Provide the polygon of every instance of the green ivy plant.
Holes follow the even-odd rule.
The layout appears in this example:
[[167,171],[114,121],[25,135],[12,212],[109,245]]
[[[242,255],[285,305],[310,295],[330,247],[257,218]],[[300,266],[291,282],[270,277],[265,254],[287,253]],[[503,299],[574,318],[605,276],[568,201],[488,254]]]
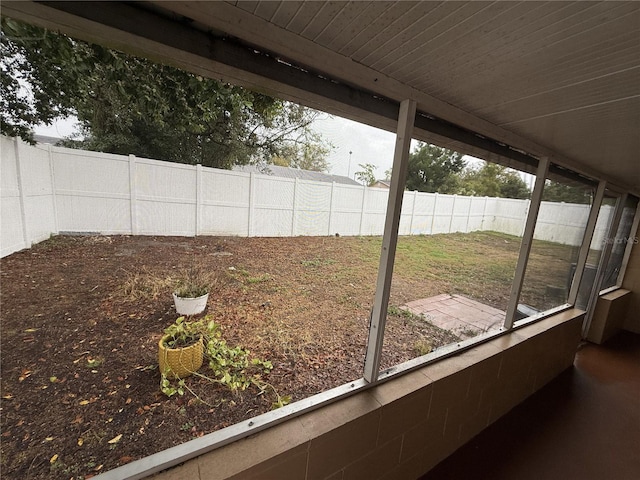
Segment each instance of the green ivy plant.
[[214,335],[219,327],[212,321],[205,321],[208,317],[204,319],[196,321],[185,321],[185,317],[181,316],[171,325],[164,330],[165,345],[170,348],[179,348],[188,346],[196,342],[202,337],[209,335]]
[[[263,376],[269,373],[273,368],[271,361],[251,358],[250,351],[239,346],[233,347],[229,346],[222,336],[219,326],[208,315],[202,319],[195,321],[185,321],[185,317],[180,317],[170,326],[165,329],[165,345],[171,348],[175,348],[187,346],[197,341],[202,337],[204,341],[204,355],[211,372],[208,376],[195,371],[194,375],[212,382],[225,386],[232,392],[243,391],[253,385],[260,390],[260,396],[271,390],[277,399],[272,403],[274,409],[290,403],[292,397],[279,395],[276,389],[270,384],[263,380]],[[160,388],[163,393],[170,397],[176,394],[183,396],[187,390],[206,405],[207,403],[188,386],[182,378],[169,379],[166,372],[162,372],[161,377]]]

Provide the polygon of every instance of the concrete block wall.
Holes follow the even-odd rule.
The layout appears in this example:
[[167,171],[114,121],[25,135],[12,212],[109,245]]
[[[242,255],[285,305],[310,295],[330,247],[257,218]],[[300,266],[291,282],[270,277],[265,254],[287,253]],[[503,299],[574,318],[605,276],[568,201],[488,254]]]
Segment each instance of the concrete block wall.
[[601,344],[605,342],[623,329],[626,315],[631,297],[631,291],[621,288],[607,294],[600,296],[597,300],[594,312],[586,339],[594,343]]
[[571,310],[522,328],[461,353],[426,366],[228,445],[186,462],[180,466],[157,474],[156,480],[198,479],[205,480],[229,479],[238,480],[302,479],[307,480],[383,480],[414,479],[419,477],[571,365],[580,339],[584,312]]
[[632,247],[631,255],[628,262],[623,283],[623,288],[630,290],[627,310],[623,325],[623,329],[640,334],[640,245],[637,244]]

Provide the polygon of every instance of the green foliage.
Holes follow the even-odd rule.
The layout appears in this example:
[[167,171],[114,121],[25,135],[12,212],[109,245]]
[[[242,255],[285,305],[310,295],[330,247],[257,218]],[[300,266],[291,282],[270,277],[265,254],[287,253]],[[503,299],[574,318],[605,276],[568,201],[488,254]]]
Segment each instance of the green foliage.
[[191,422],[185,422],[180,428],[180,430],[184,431],[188,431],[192,429],[194,426],[195,425]]
[[[262,376],[269,373],[274,367],[270,361],[250,357],[250,351],[239,346],[233,347],[229,346],[222,336],[219,326],[212,320],[210,315],[200,320],[194,321],[185,321],[184,317],[180,317],[171,325],[164,330],[164,334],[170,338],[164,342],[170,348],[176,348],[189,345],[203,337],[204,343],[204,355],[211,373],[209,377],[194,371],[194,375],[228,388],[232,392],[243,391],[253,385],[259,389],[259,395],[264,394],[268,389],[272,390],[276,398],[273,404],[274,408],[290,403],[290,396],[280,396],[274,387],[263,380]],[[160,390],[169,397],[177,394],[181,396],[188,391],[205,403],[189,386],[184,379],[178,378],[170,381],[165,372],[161,375]]]
[[424,338],[421,338],[415,342],[414,347],[414,351],[417,356],[422,356],[430,353],[433,349],[432,343],[428,339]]
[[361,182],[364,186],[369,186],[373,185],[376,181],[375,173],[376,167],[375,165],[368,163],[366,164],[359,164],[359,166],[362,170],[355,172],[355,177],[357,181]]
[[176,348],[185,347],[194,343],[202,337],[209,336],[215,336],[218,332],[218,326],[212,321],[199,320],[197,321],[185,321],[185,317],[181,316],[171,325],[164,330],[164,335],[168,337],[164,342],[167,347],[172,348]]
[[[34,143],[31,127],[39,123],[51,123],[55,118],[68,115],[74,112],[72,100],[66,93],[68,89],[73,89],[76,84],[73,69],[60,68],[61,64],[73,61],[73,45],[70,39],[42,29],[22,23],[2,16],[0,42],[0,105],[1,133],[8,136],[19,136],[30,143]],[[43,51],[49,52],[49,55],[42,55]]]
[[414,151],[409,155],[406,185],[407,190],[435,193],[457,193],[459,181],[458,173],[462,171],[465,165],[462,154],[430,144],[420,143]]
[[484,162],[480,168],[470,168],[463,172],[461,176],[460,187],[458,193],[467,195],[524,199],[529,198],[530,194],[526,184],[515,171],[494,163]]
[[[274,156],[292,155],[291,150],[303,149],[301,162],[310,161],[320,169],[327,151],[309,128],[318,113],[297,105],[120,52],[80,41],[9,19],[2,18],[2,133],[32,141],[31,128],[40,122],[49,123],[59,116],[75,114],[80,122],[81,141],[66,140],[66,146],[120,154],[133,154],[143,157],[222,168],[253,162],[269,162]],[[29,86],[33,97],[24,94],[19,81]]]
[[432,193],[455,194],[525,199],[531,196],[526,184],[515,171],[494,163],[484,162],[480,168],[465,168],[465,162],[462,154],[430,144],[420,143],[414,151],[409,156],[406,189]]
[[583,204],[591,204],[592,200],[592,196],[595,192],[593,190],[580,185],[571,185],[564,183],[560,183],[547,180],[543,190],[543,195],[542,200],[544,201]]
[[390,315],[402,318],[408,319],[412,319],[416,317],[420,318],[421,317],[416,315],[409,310],[400,308],[394,305],[389,305],[387,311],[388,315]]
[[173,383],[167,377],[165,373],[162,373],[161,376],[160,388],[162,393],[169,397],[178,394],[179,396],[183,396],[185,392],[185,383],[183,379],[178,379],[177,384]]

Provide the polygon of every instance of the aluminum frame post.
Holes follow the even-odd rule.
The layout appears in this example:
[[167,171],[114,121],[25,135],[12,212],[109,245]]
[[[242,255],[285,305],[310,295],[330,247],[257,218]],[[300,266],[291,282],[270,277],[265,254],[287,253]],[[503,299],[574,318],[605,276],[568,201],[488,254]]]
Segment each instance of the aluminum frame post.
[[375,382],[378,378],[391,285],[402,205],[411,139],[414,125],[416,109],[416,101],[409,99],[402,101],[399,112],[396,141],[389,197],[388,201],[375,296],[370,322],[364,369],[364,378],[368,383]]
[[585,339],[588,334],[591,324],[597,301],[599,297],[602,283],[609,260],[611,251],[615,240],[623,209],[626,202],[627,194],[625,193],[618,196],[615,209],[614,214],[605,239],[605,243],[595,277],[594,282],[587,306],[587,311],[583,325],[582,335]]
[[568,304],[575,305],[579,291],[580,284],[582,279],[595,229],[606,187],[606,181],[600,181],[598,185],[589,216],[577,262],[574,277],[570,289],[568,297]]
[[518,259],[508,305],[505,318],[504,328],[508,330],[512,328],[517,307],[523,284],[525,272],[531,249],[536,222],[540,208],[544,186],[549,168],[550,161],[546,156],[540,159],[536,174],[536,180],[532,194]]

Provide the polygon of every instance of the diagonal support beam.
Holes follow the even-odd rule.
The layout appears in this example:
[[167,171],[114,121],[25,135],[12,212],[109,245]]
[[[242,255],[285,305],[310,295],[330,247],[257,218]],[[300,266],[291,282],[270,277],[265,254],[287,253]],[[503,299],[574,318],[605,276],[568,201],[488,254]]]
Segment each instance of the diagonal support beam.
[[606,181],[601,181],[598,186],[592,205],[583,239],[583,241],[577,262],[574,277],[571,286],[568,298],[568,304],[575,305],[578,295],[581,282],[591,245],[601,206],[604,196],[606,185]]
[[364,371],[364,378],[368,383],[375,382],[378,378],[391,285],[402,205],[407,169],[410,145],[415,120],[416,104],[415,100],[405,100],[401,103],[399,113],[391,183],[386,216],[374,303],[370,323],[368,340]]
[[507,330],[512,329],[517,307],[523,284],[526,269],[531,249],[535,227],[541,203],[544,186],[549,169],[550,162],[547,157],[543,157],[539,161],[534,188],[531,197],[529,212],[527,217],[515,273],[505,319],[504,328]]

